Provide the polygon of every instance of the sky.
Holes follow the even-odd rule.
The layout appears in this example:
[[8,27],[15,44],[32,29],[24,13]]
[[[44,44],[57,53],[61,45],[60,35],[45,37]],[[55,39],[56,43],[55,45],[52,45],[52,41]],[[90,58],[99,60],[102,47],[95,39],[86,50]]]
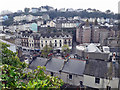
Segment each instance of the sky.
[[76,9],[80,8],[85,9],[91,8],[93,9],[97,9],[101,11],[105,11],[109,9],[110,10],[114,12],[115,13],[119,12],[118,11],[118,3],[120,0],[1,0],[0,3],[0,12],[4,10],[8,10],[14,12],[16,12],[18,10],[24,10],[25,7],[31,8],[32,7],[40,8],[38,7],[42,6],[46,6],[44,5],[52,6],[52,7],[60,9],[61,8],[71,8]]

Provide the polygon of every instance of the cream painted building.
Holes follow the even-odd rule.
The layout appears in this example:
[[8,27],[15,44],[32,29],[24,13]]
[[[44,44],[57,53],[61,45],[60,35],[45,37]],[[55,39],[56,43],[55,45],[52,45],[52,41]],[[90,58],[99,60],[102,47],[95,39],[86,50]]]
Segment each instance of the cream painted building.
[[41,20],[37,20],[37,25],[40,26],[44,24],[44,20],[40,19]]
[[14,28],[18,31],[22,31],[29,30],[31,26],[32,23],[27,23],[29,24],[24,24],[14,25]]
[[[108,79],[103,78],[99,78],[100,82],[99,80],[99,83],[97,83],[95,82],[96,78],[94,76],[84,75],[84,83],[82,83],[88,87],[96,88],[107,88],[107,86],[108,86],[112,88],[118,88],[119,78],[113,78],[113,79],[109,81]],[[106,90],[107,89],[105,89],[105,90]]]
[[20,21],[25,20],[26,16],[27,15],[22,15],[20,16],[15,16],[14,19],[15,23],[17,21]]
[[73,23],[69,22],[71,23],[67,22],[66,23],[62,23],[62,28],[71,28],[76,27],[76,23]]
[[56,23],[53,21],[48,21],[46,25],[49,27],[56,27]]
[[29,44],[29,48],[33,50],[34,50],[34,41],[33,36],[30,35],[28,39]]
[[70,35],[66,35],[56,34],[58,35],[54,34],[47,35],[49,34],[45,35],[41,35],[40,42],[40,47],[41,49],[46,45],[52,46],[54,49],[59,49],[57,48],[61,49],[64,44],[67,44],[68,46],[72,46],[72,36]]
[[[22,39],[22,45],[25,46],[26,46],[33,50],[36,49],[38,49],[42,50],[44,46],[45,47],[47,45],[54,48],[55,50],[58,49],[62,50],[62,46],[66,44],[67,45],[71,48],[72,46],[72,36],[70,35],[58,33],[54,34],[56,33],[52,33],[48,34],[49,33],[43,34],[34,33],[30,34],[26,34],[27,36],[24,35],[21,39]],[[24,40],[25,37],[29,37],[25,39]],[[23,41],[26,40],[28,41]]]
[[117,89],[119,84],[118,71],[118,64],[116,61],[115,63],[111,62],[104,61],[98,60],[89,60],[87,63],[86,61],[86,65],[84,73],[84,80],[83,85],[89,88],[89,87],[92,88],[100,89],[101,87],[101,90],[106,90],[107,87],[107,90],[110,90],[114,88],[115,88]]
[[40,34],[36,33],[32,33],[32,35],[31,33],[28,39],[28,44],[30,45],[28,45],[30,49],[35,50],[36,49],[40,49]]

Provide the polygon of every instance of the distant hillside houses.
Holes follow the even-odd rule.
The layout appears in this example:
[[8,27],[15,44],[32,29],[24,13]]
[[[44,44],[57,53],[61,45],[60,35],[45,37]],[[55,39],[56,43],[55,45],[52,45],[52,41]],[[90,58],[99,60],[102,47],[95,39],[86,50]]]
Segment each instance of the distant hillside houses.
[[15,23],[17,20],[18,22],[21,21],[25,20],[28,21],[36,20],[40,18],[40,16],[27,15],[22,15],[20,16],[15,16],[14,19]]

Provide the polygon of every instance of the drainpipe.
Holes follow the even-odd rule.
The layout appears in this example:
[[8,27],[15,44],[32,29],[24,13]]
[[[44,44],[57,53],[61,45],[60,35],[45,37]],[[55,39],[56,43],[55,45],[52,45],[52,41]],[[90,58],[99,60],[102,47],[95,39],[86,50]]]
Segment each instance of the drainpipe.
[[[119,58],[118,62],[119,66],[118,71],[118,75],[119,81],[118,86],[118,90],[120,90],[120,58]],[[120,52],[119,55],[120,56]]]
[[[120,90],[120,59],[119,57],[118,62],[119,66],[118,71],[119,69],[118,74],[119,81],[118,86],[118,90]],[[118,37],[118,41],[116,42],[120,42],[120,21],[119,21],[118,28],[119,31],[118,34],[119,32]],[[120,48],[120,43],[118,43],[118,48]],[[120,20],[120,16],[118,16],[118,21],[119,19]],[[118,56],[120,57],[120,51]],[[120,1],[118,5],[120,7],[119,5],[120,3]]]

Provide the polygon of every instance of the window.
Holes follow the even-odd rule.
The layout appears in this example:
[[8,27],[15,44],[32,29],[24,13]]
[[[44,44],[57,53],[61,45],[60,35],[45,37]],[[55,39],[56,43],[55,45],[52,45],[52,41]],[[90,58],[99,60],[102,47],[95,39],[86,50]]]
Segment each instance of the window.
[[99,84],[100,82],[100,78],[95,78],[95,83]]
[[43,47],[43,44],[40,45]]
[[71,43],[70,38],[68,44],[69,42],[69,46],[71,46]]
[[61,42],[60,44],[60,48],[62,46]]
[[55,40],[55,47],[57,47],[57,40]]
[[43,43],[43,41],[40,42]]
[[45,41],[45,45],[47,45],[47,41]]
[[107,90],[111,90],[111,87],[109,86],[107,86]]
[[65,39],[64,44],[67,44],[67,41]]
[[51,76],[53,76],[53,72],[51,72]]
[[57,47],[57,43],[55,43],[55,47]]
[[80,82],[80,86],[83,86],[83,82],[81,80]]
[[61,48],[62,44],[61,40],[60,39],[60,41],[59,43]]
[[49,45],[50,43],[50,47],[52,47],[52,42],[50,41]]
[[69,79],[72,79],[72,75],[70,73],[69,75]]

